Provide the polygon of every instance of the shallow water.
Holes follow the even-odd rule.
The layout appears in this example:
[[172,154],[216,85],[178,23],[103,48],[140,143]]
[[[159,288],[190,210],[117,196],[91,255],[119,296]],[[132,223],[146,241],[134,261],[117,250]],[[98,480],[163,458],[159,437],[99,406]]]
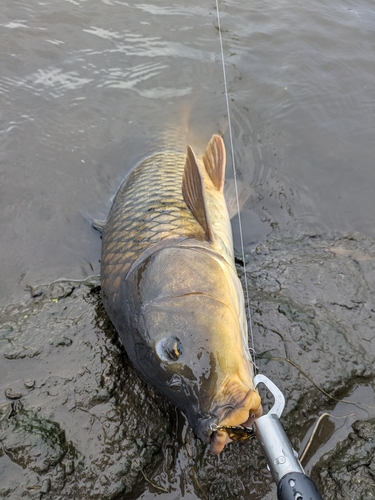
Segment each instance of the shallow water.
[[[215,5],[195,1],[183,4],[83,0],[35,2],[25,0],[6,3],[0,15],[1,32],[0,79],[1,104],[0,271],[0,302],[22,298],[25,286],[65,276],[77,278],[99,273],[100,241],[80,214],[80,209],[104,219],[120,181],[139,159],[158,147],[161,136],[182,123],[181,115],[190,114],[190,142],[199,149],[215,131],[225,132],[227,148],[229,144]],[[375,182],[373,129],[375,96],[373,69],[375,9],[370,1],[296,4],[291,2],[220,2],[223,38],[237,168],[255,191],[243,218],[245,243],[256,242],[270,235],[328,231],[357,230],[371,236],[375,235],[373,186]]]
[[[102,220],[107,216],[111,199],[125,175],[144,156],[170,142],[185,148],[187,141],[199,152],[214,132],[222,132],[228,149],[229,176],[231,176],[231,157],[215,5],[194,0],[186,4],[124,2],[113,0],[75,0],[35,2],[22,0],[5,3],[0,12],[0,84],[1,106],[0,131],[1,162],[0,167],[0,305],[18,302],[29,296],[24,287],[67,277],[76,279],[99,274],[101,239],[80,214],[81,209]],[[294,237],[308,233],[337,233],[354,230],[375,238],[374,158],[375,86],[373,76],[375,10],[370,0],[351,2],[276,2],[219,2],[233,131],[235,162],[241,178],[253,187],[253,194],[242,216],[245,245],[272,237]],[[239,245],[238,224],[234,221],[235,241]],[[188,119],[189,131],[180,132]]]

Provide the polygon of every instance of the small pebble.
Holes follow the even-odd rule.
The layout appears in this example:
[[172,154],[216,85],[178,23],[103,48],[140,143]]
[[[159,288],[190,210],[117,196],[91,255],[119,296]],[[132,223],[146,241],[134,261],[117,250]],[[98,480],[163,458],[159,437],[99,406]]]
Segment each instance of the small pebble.
[[24,381],[24,384],[26,388],[30,390],[33,389],[34,389],[35,385],[35,380],[29,379],[28,379]]
[[10,399],[16,400],[21,398],[22,396],[22,394],[13,390],[12,388],[6,388],[5,391],[5,396]]
[[62,336],[55,340],[55,346],[69,346],[72,344],[72,340],[69,338],[65,336]]

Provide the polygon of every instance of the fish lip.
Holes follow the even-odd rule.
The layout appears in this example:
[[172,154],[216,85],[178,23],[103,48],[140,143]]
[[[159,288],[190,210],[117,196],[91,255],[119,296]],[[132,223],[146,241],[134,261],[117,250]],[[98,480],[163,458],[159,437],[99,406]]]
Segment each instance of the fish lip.
[[[226,430],[224,429],[220,429],[220,426],[237,427],[241,426],[250,428],[256,419],[262,415],[262,409],[261,405],[255,409],[250,403],[255,389],[250,389],[245,395],[242,400],[235,404],[231,404],[221,405],[216,408],[216,422],[212,422],[210,429],[212,431],[210,437],[210,451],[215,454],[219,454],[231,440]],[[243,414],[240,413],[243,408]],[[242,418],[239,418],[240,414]]]
[[216,431],[216,427],[218,427],[220,421],[222,421],[228,413],[230,413],[236,407],[232,404],[226,404],[215,407],[211,412],[209,416],[201,418],[197,426],[196,433],[199,438],[206,443],[210,443],[212,439],[213,435]]
[[217,426],[217,417],[215,416],[210,415],[210,416],[202,418],[199,422],[196,431],[197,436],[204,442],[209,443],[211,442],[211,439],[214,432],[215,432],[214,427]]
[[[235,403],[220,404],[213,407],[208,416],[202,416],[198,421],[194,430],[198,437],[203,441],[210,444],[211,451],[216,454],[220,453],[226,444],[231,441],[226,431],[218,428],[222,425],[227,426],[238,426],[251,427],[255,419],[261,415],[262,411],[261,403],[258,409],[248,405],[254,393],[254,389],[249,389],[241,400]],[[237,421],[233,421],[233,416],[231,415],[242,408],[246,411],[241,422]]]

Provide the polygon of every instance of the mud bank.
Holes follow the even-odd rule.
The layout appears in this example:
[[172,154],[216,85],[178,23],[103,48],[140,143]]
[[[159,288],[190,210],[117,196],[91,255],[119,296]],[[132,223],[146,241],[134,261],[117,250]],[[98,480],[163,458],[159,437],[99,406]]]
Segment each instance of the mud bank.
[[[132,368],[101,305],[99,280],[95,278],[83,282],[63,281],[31,289],[28,303],[7,306],[0,311],[0,498],[86,499],[181,498],[219,499],[274,498],[275,489],[257,443],[253,441],[230,444],[218,458],[210,455],[205,445],[195,438],[180,414],[149,386],[142,382]],[[365,387],[373,395],[375,339],[375,242],[361,235],[353,234],[328,240],[318,236],[309,236],[296,240],[275,240],[249,248],[246,269],[250,292],[257,367],[283,390],[287,401],[283,422],[296,449],[302,449],[318,416],[325,412],[334,415],[342,400],[354,397],[359,387]],[[354,424],[354,433],[347,438],[360,407],[370,418],[375,412],[367,399],[356,406],[347,404],[342,413],[352,415],[338,424],[328,417],[307,456],[309,472],[322,454],[327,453],[312,472],[319,479],[324,497],[337,499],[342,477],[334,472],[349,440],[351,447],[351,463],[360,463],[372,441],[364,437],[360,424]],[[358,470],[350,467],[350,481],[354,481]],[[361,494],[357,489],[356,498],[366,498],[365,488]],[[373,470],[367,465],[369,478]],[[371,419],[365,426],[374,425]]]
[[314,473],[323,490],[327,492],[325,496],[326,500],[344,500],[350,498],[358,500],[366,500],[374,498],[375,493],[375,419],[373,418],[367,421],[358,421],[353,424],[353,432],[349,434],[348,438],[336,446],[334,450],[326,455],[316,466]]

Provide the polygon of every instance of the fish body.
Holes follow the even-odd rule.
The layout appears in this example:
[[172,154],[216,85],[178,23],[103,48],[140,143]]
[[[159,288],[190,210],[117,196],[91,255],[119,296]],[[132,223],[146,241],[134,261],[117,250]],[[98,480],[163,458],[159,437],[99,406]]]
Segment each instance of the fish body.
[[196,434],[203,440],[211,443],[211,451],[219,453],[228,439],[224,431],[214,431],[215,426],[249,424],[261,411],[259,394],[254,390],[252,366],[247,343],[247,328],[242,288],[235,269],[231,227],[224,197],[225,149],[222,139],[214,134],[201,161],[197,159],[189,146],[187,154],[169,151],[157,153],[143,160],[130,174],[120,187],[103,230],[101,273],[103,303],[121,338],[130,359],[143,378],[153,385],[184,413]]

